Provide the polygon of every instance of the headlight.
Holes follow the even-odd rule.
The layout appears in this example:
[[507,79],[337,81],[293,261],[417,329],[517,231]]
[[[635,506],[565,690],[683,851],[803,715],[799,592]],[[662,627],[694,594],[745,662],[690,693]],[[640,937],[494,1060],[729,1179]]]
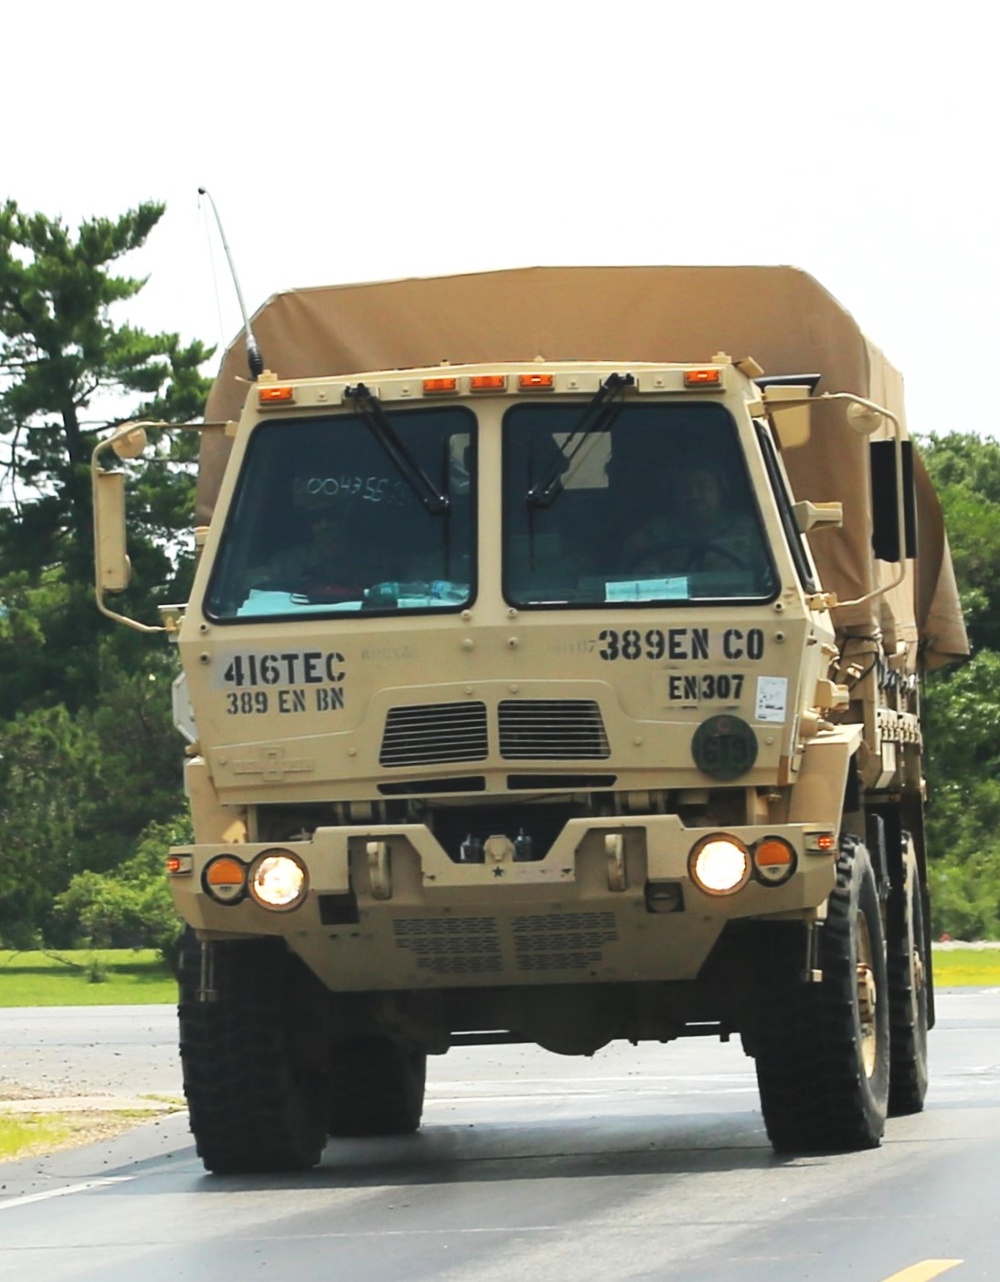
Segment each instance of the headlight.
[[725,834],[714,834],[699,841],[692,850],[689,859],[689,872],[696,885],[704,892],[711,895],[724,895],[734,893],[746,885],[751,873],[751,859],[746,846],[735,838]]
[[304,864],[298,857],[287,851],[276,849],[263,852],[254,861],[250,868],[249,885],[250,892],[255,901],[265,908],[272,910],[287,911],[298,907],[305,898],[308,887],[308,878]]

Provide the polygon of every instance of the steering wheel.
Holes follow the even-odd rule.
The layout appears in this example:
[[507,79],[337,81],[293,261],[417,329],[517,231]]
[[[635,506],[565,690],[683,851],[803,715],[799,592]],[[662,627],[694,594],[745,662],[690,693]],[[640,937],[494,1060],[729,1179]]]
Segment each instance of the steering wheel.
[[705,569],[706,557],[716,555],[739,569],[750,569],[745,559],[723,544],[712,540],[686,540],[672,538],[655,542],[632,553],[629,557],[625,566],[626,573],[637,571],[643,562],[661,560],[671,565],[676,564],[676,569],[656,571],[660,573],[683,573]]

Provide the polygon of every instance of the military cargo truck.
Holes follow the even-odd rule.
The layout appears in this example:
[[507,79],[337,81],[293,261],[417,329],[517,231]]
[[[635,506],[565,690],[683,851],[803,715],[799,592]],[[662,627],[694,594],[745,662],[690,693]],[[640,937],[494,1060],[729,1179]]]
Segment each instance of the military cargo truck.
[[[190,602],[162,612],[184,669],[177,696],[195,841],[170,853],[169,884],[189,930],[182,960],[181,1050],[192,1128],[205,1166],[217,1172],[294,1169],[316,1164],[329,1136],[407,1133],[420,1125],[427,1057],[469,1043],[532,1042],[559,1054],[590,1055],[609,1042],[739,1035],[756,1068],[766,1129],[777,1152],[856,1150],[879,1145],[887,1115],[922,1108],[933,1002],[924,834],[919,674],[968,650],[938,504],[905,427],[900,376],[816,281],[792,268],[540,269],[292,292],[270,299],[252,323],[269,371],[243,379],[244,337],[229,349],[206,410],[198,488],[199,565]],[[103,467],[108,443],[126,458],[141,450],[141,428],[128,424],[95,453],[99,601],[127,584],[121,471]]]

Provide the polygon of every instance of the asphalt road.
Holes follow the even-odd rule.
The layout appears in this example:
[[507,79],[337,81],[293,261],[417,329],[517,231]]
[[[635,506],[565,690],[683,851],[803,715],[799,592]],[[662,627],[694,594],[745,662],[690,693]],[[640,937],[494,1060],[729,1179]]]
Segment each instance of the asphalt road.
[[[44,1159],[0,1165],[0,1282],[212,1282],[264,1278],[332,1282],[646,1282],[925,1282],[1000,1279],[1000,990],[963,990],[939,994],[939,1024],[932,1037],[932,1087],[924,1114],[891,1122],[882,1149],[864,1154],[784,1160],[773,1157],[763,1134],[752,1069],[738,1046],[691,1040],[666,1047],[611,1047],[589,1060],[563,1059],[525,1048],[470,1049],[433,1061],[424,1128],[417,1137],[331,1144],[318,1170],[301,1177],[225,1179],[205,1175],[194,1154],[183,1114],[147,1123],[116,1140]],[[91,1069],[102,1072],[109,1092],[178,1089],[170,1009],[135,1008],[123,1011],[0,1012],[0,1080],[30,1064],[48,1080],[86,1082]]]

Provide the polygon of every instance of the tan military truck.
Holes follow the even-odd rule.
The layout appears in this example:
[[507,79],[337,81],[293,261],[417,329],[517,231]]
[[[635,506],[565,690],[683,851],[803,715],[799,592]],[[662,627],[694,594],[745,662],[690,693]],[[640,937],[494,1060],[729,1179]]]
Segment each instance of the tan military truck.
[[[886,1116],[922,1108],[933,1002],[924,838],[918,674],[967,650],[939,508],[904,426],[900,377],[817,282],[793,268],[541,269],[293,292],[274,297],[252,322],[269,371],[246,380],[243,337],[228,352],[206,410],[199,489],[200,563],[189,603],[163,612],[184,666],[180,706],[195,843],[171,852],[169,880],[188,931],[180,1007],[181,1049],[192,1128],[205,1166],[219,1172],[305,1168],[317,1162],[329,1137],[410,1132],[421,1122],[426,1057],[459,1045],[528,1041],[562,1054],[591,1054],[609,1042],[738,1035],[755,1061],[767,1134],[778,1152],[853,1150],[879,1145]],[[133,457],[142,433],[126,426],[95,454],[99,600],[127,582],[121,472],[103,468],[105,445]]]

